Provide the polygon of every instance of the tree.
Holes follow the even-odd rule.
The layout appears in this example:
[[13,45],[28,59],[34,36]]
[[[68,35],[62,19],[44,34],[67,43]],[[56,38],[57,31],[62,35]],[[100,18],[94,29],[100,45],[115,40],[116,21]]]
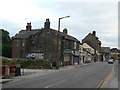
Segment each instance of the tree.
[[8,31],[1,29],[0,29],[2,32],[1,34],[0,32],[0,37],[2,37],[2,56],[11,58],[12,54],[12,39],[11,39]]

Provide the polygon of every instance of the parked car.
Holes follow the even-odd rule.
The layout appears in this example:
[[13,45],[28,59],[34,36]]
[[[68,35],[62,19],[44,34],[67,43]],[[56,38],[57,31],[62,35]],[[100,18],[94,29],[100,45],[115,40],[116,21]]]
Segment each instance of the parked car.
[[114,60],[113,62],[113,59],[109,59],[108,62],[109,64],[113,64]]

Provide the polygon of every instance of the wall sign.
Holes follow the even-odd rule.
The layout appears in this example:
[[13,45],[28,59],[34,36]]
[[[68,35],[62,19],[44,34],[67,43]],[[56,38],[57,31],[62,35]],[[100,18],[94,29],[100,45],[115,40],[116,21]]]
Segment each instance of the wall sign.
[[44,57],[44,54],[42,53],[25,53],[27,54],[26,57],[26,58],[39,59]]

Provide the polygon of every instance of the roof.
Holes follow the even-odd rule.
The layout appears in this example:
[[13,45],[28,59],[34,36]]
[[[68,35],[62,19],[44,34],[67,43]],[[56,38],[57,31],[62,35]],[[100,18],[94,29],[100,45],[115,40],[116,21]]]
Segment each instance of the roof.
[[[80,42],[79,40],[74,37],[62,32],[59,32],[59,35],[63,36],[65,39],[68,39],[73,41]],[[53,29],[51,29],[53,32],[58,33],[58,31]]]
[[81,41],[85,40],[88,36],[93,36],[98,42],[99,43],[101,44],[101,42],[97,36],[95,36],[91,33],[90,33]]
[[[42,29],[34,29],[30,30],[22,30],[12,38],[19,38],[17,39],[21,38],[25,38],[24,39],[28,38],[33,35],[34,35],[40,31]],[[62,32],[59,32],[59,35],[64,36],[65,39],[67,39],[78,42],[80,41],[76,39],[76,38]],[[53,29],[49,29],[53,31],[53,33],[58,33],[58,31]]]
[[22,30],[12,38],[24,38],[24,39],[28,38],[33,35],[34,35],[40,31],[40,29],[34,29],[30,30]]
[[108,52],[109,54],[110,50],[110,47],[101,47],[101,52]]
[[116,48],[112,48],[110,51],[114,53],[120,53],[120,50]]

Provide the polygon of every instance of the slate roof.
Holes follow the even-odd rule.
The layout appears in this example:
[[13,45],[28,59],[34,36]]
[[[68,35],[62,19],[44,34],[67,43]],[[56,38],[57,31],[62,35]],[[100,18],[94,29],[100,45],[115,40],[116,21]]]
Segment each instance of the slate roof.
[[101,44],[101,42],[97,36],[95,36],[91,33],[89,33],[82,41],[88,37],[89,36],[94,36],[94,38],[97,38],[95,39],[99,41],[97,42]]
[[101,47],[101,52],[104,52],[109,53],[110,51],[110,47]]
[[[59,32],[59,35],[64,36],[65,39],[68,39],[73,41],[80,42],[79,40],[74,37],[69,35],[62,32]],[[58,33],[58,31],[56,30],[51,29],[54,33]]]
[[[30,30],[22,30],[12,38],[19,38],[17,39],[21,38],[25,38],[24,39],[28,38],[33,35],[34,35],[40,31],[42,29],[34,29]],[[76,38],[62,32],[59,32],[59,35],[64,36],[65,40],[66,39],[72,40],[78,42],[80,41],[76,39]],[[53,29],[49,29],[52,31],[54,32],[52,33],[58,33],[58,31]]]
[[114,53],[120,53],[120,50],[116,48],[112,48],[110,51]]
[[32,29],[31,31],[27,30],[22,30],[12,38],[24,38],[24,39],[28,38],[33,35],[34,35],[40,31],[40,29]]

